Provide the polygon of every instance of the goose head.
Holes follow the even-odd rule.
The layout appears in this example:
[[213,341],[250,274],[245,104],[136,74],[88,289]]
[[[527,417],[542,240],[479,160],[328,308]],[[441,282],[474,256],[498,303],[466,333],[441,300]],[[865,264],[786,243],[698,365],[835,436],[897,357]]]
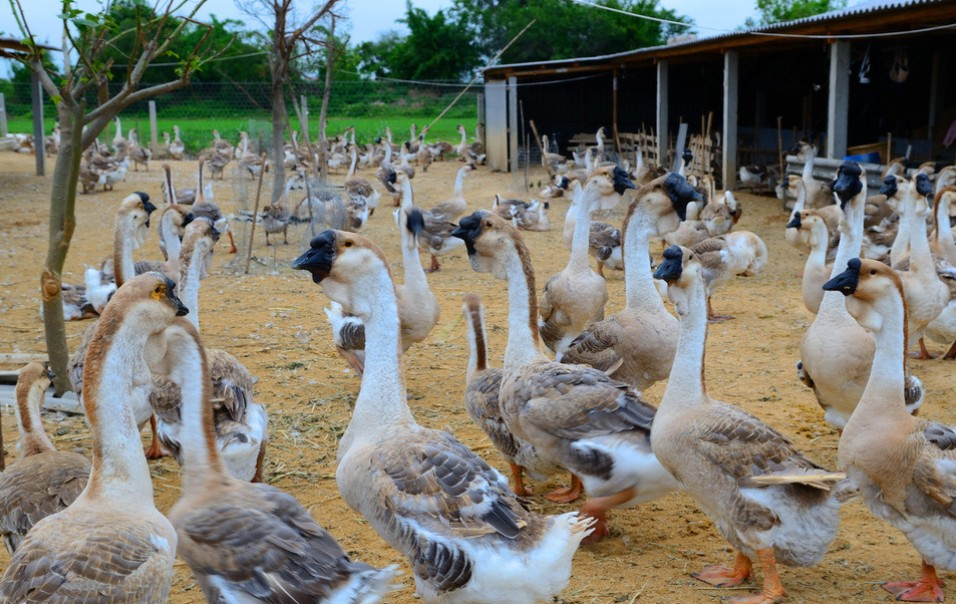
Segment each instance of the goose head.
[[[804,210],[800,212],[794,213],[786,228],[795,228],[799,230],[801,235],[801,240],[805,242],[808,246],[813,247],[818,243],[815,238],[814,234],[820,232],[820,227],[826,228],[826,223],[822,216],[817,212],[813,210]],[[819,243],[826,243],[825,241]]]
[[590,211],[599,209],[606,210],[615,207],[619,201],[622,194],[627,190],[636,188],[625,170],[616,166],[608,165],[599,168],[589,176],[584,186],[586,198],[591,202]]
[[459,220],[459,226],[452,231],[452,236],[464,240],[473,271],[484,273],[490,273],[497,278],[504,279],[508,277],[508,259],[516,249],[519,255],[527,253],[520,232],[508,221],[491,212],[479,210]]
[[684,316],[689,308],[688,302],[692,286],[702,280],[700,261],[696,254],[689,249],[673,244],[664,251],[663,260],[657,267],[654,273],[654,278],[665,281],[667,285],[668,297],[674,305],[679,315]]
[[147,272],[130,279],[117,289],[104,309],[103,320],[110,316],[127,318],[133,316],[138,328],[153,334],[163,330],[177,317],[187,315],[189,311],[174,292],[175,283],[163,274],[156,272]]
[[221,232],[216,227],[211,219],[204,217],[200,217],[190,222],[184,230],[183,243],[181,254],[183,267],[187,266],[197,258],[200,263],[200,279],[207,278],[210,269],[215,245],[221,236]]
[[842,209],[846,210],[847,204],[854,200],[865,200],[866,194],[866,183],[865,170],[858,163],[851,161],[845,161],[839,168],[833,186],[833,191],[839,200]]
[[149,195],[141,192],[136,192],[126,197],[121,203],[116,218],[117,223],[123,225],[123,230],[130,239],[131,244],[135,247],[141,246],[145,239],[150,222],[150,214],[156,210],[156,206],[149,201]]
[[655,224],[656,235],[661,236],[678,228],[681,221],[687,218],[687,205],[692,202],[702,200],[701,194],[689,184],[685,178],[676,173],[670,173],[664,176],[659,177],[644,185],[634,192],[625,220],[625,232],[627,228],[626,223],[630,220],[637,210],[653,219]]
[[395,210],[394,215],[398,228],[407,232],[408,236],[402,236],[402,243],[410,250],[416,250],[418,243],[418,239],[424,231],[425,225],[424,216],[421,210],[414,207],[404,209],[399,207]]
[[816,156],[816,147],[808,142],[801,140],[792,147],[789,152],[792,155],[796,156],[800,159],[805,161],[809,158]]
[[380,274],[390,275],[386,258],[380,249],[368,239],[354,233],[329,229],[319,234],[310,241],[310,249],[293,261],[291,268],[311,272],[313,282],[320,285],[327,296],[334,301],[339,303],[366,321],[372,312],[367,302],[381,289],[381,280],[377,278]]
[[693,161],[693,152],[689,147],[685,147],[682,153],[682,159],[684,163],[689,164]]
[[42,395],[50,386],[55,376],[48,362],[33,360],[18,371],[18,377],[16,385],[16,394],[17,400],[43,400],[41,396],[36,396],[37,394]]
[[846,270],[826,282],[822,288],[826,291],[837,291],[846,296],[846,309],[864,329],[875,332],[883,328],[884,318],[891,310],[891,305],[899,303],[895,300],[902,301],[904,309],[903,315],[905,318],[905,297],[901,280],[894,270],[880,262],[868,259],[852,258],[848,262]]

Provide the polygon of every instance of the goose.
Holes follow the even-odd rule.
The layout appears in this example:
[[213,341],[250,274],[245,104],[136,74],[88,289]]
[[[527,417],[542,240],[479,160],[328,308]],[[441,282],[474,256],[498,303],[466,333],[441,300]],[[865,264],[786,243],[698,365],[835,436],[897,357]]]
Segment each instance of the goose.
[[155,508],[149,469],[141,450],[140,437],[128,405],[133,401],[146,399],[149,377],[143,351],[150,336],[166,329],[175,318],[189,312],[172,292],[174,283],[159,273],[147,273],[131,279],[119,288],[105,309],[87,353],[83,402],[93,434],[93,462],[86,488],[69,507],[36,523],[14,554],[0,581],[0,600],[7,602],[36,601],[40,593],[50,602],[121,602],[148,604],[166,601],[171,585],[177,538],[173,525]]
[[415,156],[416,163],[422,167],[422,171],[426,172],[431,164],[435,160],[435,156],[429,147],[424,141],[426,129],[423,129],[423,131],[418,138],[417,150]]
[[271,246],[272,244],[269,239],[270,234],[277,234],[281,233],[283,236],[283,244],[288,246],[287,233],[288,228],[292,215],[281,200],[278,202],[267,206],[262,217],[262,223],[266,238],[266,245]]
[[[567,171],[565,163],[568,159],[564,156],[550,151],[550,142],[547,135],[542,135],[541,139],[542,145],[541,165],[547,170],[549,174],[553,174]],[[465,140],[465,135],[463,127],[461,130],[463,145]]]
[[[253,400],[253,389],[256,379],[232,354],[218,349],[207,349],[208,363],[208,377],[212,386],[212,401],[214,412],[214,434],[218,452],[231,475],[241,480],[261,482],[268,439],[268,420],[264,406]],[[184,461],[183,452],[182,392],[174,377],[175,353],[169,351],[167,345],[163,357],[150,367],[153,373],[153,386],[149,402],[157,417],[157,436],[163,447],[182,465]],[[187,227],[182,250],[181,272],[177,286],[179,296],[190,312],[187,320],[199,331],[199,297],[200,281],[206,276],[219,234],[208,219],[200,218]]]
[[250,179],[255,180],[264,168],[268,172],[268,167],[265,163],[264,159],[259,154],[249,152],[249,135],[244,131],[240,131],[240,143],[236,150],[239,168],[249,173]]
[[367,329],[366,369],[348,428],[339,441],[336,480],[342,497],[351,508],[361,514],[385,541],[406,556],[414,572],[417,594],[427,603],[507,602],[525,604],[552,600],[569,582],[572,555],[591,530],[591,521],[573,512],[555,516],[543,516],[524,509],[502,475],[447,432],[426,428],[416,423],[408,407],[399,353],[398,302],[385,257],[377,246],[359,235],[329,230],[312,239],[309,250],[293,262],[293,269],[308,270],[327,296],[356,310]]
[[456,177],[452,197],[437,204],[429,210],[430,214],[436,217],[440,217],[448,221],[453,221],[463,214],[467,211],[467,201],[464,196],[463,191],[463,181],[468,172],[477,169],[475,165],[471,163],[467,163],[457,170]]
[[548,201],[542,202],[534,198],[531,202],[526,205],[521,203],[510,206],[509,213],[513,225],[520,230],[535,231],[541,232],[550,230],[550,223],[548,215],[550,208],[550,204]]
[[576,206],[577,212],[570,256],[567,266],[545,284],[540,300],[539,333],[544,344],[555,353],[557,362],[574,338],[592,324],[604,318],[604,310],[608,297],[605,279],[590,268],[588,260],[588,242],[590,231],[590,213],[600,198],[612,191],[619,194],[634,187],[623,169],[609,167],[598,170],[588,181],[584,189],[583,198]]
[[817,314],[823,295],[822,285],[830,278],[833,267],[826,262],[827,249],[830,239],[826,222],[817,210],[804,210],[794,214],[787,226],[788,233],[791,229],[798,229],[802,240],[806,241],[810,248],[803,270],[802,283],[802,293],[804,304],[811,313]]
[[127,139],[123,136],[121,122],[119,116],[114,117],[115,127],[115,133],[112,142],[113,152],[117,155],[124,155],[129,144]]
[[951,346],[943,358],[949,360],[956,358],[956,268],[956,243],[952,229],[947,228],[951,208],[956,205],[956,187],[951,186],[940,189],[935,198],[936,216],[936,225],[933,244],[937,257],[937,273],[950,288],[950,297],[945,309],[926,327],[926,335],[936,342]]
[[805,141],[801,141],[791,149],[791,153],[804,161],[801,177],[806,191],[806,206],[812,209],[822,208],[833,204],[833,198],[827,184],[816,180],[813,176],[814,161],[817,156],[817,147]]
[[905,370],[907,343],[907,301],[899,275],[881,263],[868,259],[850,258],[845,269],[823,286],[830,293],[846,296],[846,311],[873,336],[875,351],[867,384],[840,437],[837,456],[838,465],[858,486],[864,502],[872,513],[902,531],[923,560],[919,581],[885,583],[883,587],[901,601],[943,601],[942,581],[936,575],[936,567],[956,570],[956,521],[952,509],[956,433],[951,428],[927,419],[918,419],[910,414]]
[[215,153],[212,155],[220,155],[226,157],[224,158],[232,159],[234,155],[235,147],[226,140],[221,137],[218,129],[213,129],[213,135],[214,139],[211,146]]
[[693,160],[693,153],[690,147],[685,147],[683,150],[681,155],[682,161],[678,171],[678,174],[681,176],[687,177]]
[[103,187],[103,191],[112,191],[115,184],[125,181],[126,174],[127,174],[130,162],[128,158],[124,157],[123,159],[102,171],[99,182]]
[[[625,289],[626,308],[620,312],[594,324],[573,340],[561,360],[573,364],[586,364],[610,373],[611,377],[624,382],[641,392],[669,375],[677,344],[678,322],[666,309],[655,285],[649,260],[649,239],[668,232],[676,227],[686,208],[669,195],[666,179],[660,177],[639,189],[632,199],[624,221]],[[678,181],[675,174],[671,181]]]
[[224,170],[231,160],[231,155],[227,155],[222,153],[214,152],[204,157],[201,155],[199,159],[200,165],[205,164],[209,166],[210,176],[214,180],[218,174],[220,180],[224,180]]
[[[427,272],[431,273],[439,271],[441,267],[437,257],[448,253],[460,247],[464,243],[451,235],[456,225],[441,214],[436,214],[431,211],[422,211],[422,217],[424,222],[421,233],[415,235],[420,247],[423,243],[431,258],[431,263]],[[410,181],[405,173],[399,172],[395,175],[395,184],[397,184],[402,195],[401,207],[407,211],[413,208],[413,193]]]
[[836,536],[839,522],[839,491],[852,491],[852,486],[844,482],[845,489],[831,489],[831,484],[846,480],[845,474],[828,472],[805,457],[789,440],[770,426],[737,407],[711,398],[705,386],[704,361],[707,326],[706,275],[697,253],[673,245],[664,251],[664,261],[658,266],[654,277],[668,282],[668,294],[680,317],[680,333],[671,373],[653,424],[653,453],[712,520],[721,534],[737,552],[733,569],[711,566],[692,576],[714,587],[736,587],[752,576],[752,559],[757,558],[764,575],[763,588],[756,596],[733,598],[732,602],[771,603],[786,594],[776,570],[776,562],[807,567],[821,561]]
[[127,156],[132,160],[134,171],[138,171],[138,166],[142,164],[148,173],[149,169],[149,162],[152,156],[152,152],[147,148],[140,145],[136,129],[129,129],[129,142],[127,152]]
[[20,457],[0,474],[0,533],[9,554],[13,554],[33,526],[44,518],[62,511],[72,504],[85,487],[91,468],[89,461],[83,456],[73,452],[56,450],[43,427],[40,410],[53,376],[48,364],[38,361],[33,361],[20,369],[17,380],[15,409],[19,436],[17,447]]
[[[611,508],[629,506],[658,497],[676,488],[675,481],[656,459],[650,449],[650,428],[656,408],[643,401],[624,383],[611,379],[602,371],[582,365],[569,365],[551,361],[541,353],[538,326],[534,319],[537,313],[537,299],[530,255],[519,231],[492,212],[478,211],[461,219],[455,235],[465,240],[473,270],[489,273],[508,281],[509,326],[503,377],[499,397],[504,421],[516,438],[532,444],[543,462],[569,471],[580,479],[588,498],[581,511],[596,520],[595,530],[589,539],[594,542],[608,535],[607,514]],[[568,494],[569,500],[577,496],[573,492]]]
[[362,201],[368,209],[369,216],[373,214],[378,205],[380,194],[372,185],[368,179],[356,176],[355,173],[357,162],[357,148],[353,143],[350,148],[351,163],[344,184],[346,193],[349,198],[355,205],[359,205]]
[[711,298],[714,291],[735,276],[754,276],[760,273],[766,265],[768,254],[767,247],[760,237],[749,231],[736,231],[717,237],[712,237],[694,245],[691,249],[699,257],[708,292],[707,298],[708,320],[712,322],[718,322],[734,318],[728,315],[717,315],[712,309]]
[[44,137],[44,150],[46,155],[50,157],[58,153],[61,143],[61,130],[57,122],[52,130],[51,135]]
[[395,169],[391,162],[392,152],[391,145],[386,141],[378,140],[384,151],[384,157],[379,168],[376,172],[376,176],[385,188],[387,192],[391,194],[395,206],[400,204],[402,192],[394,187],[395,179]]
[[[872,365],[874,346],[872,339],[848,313],[843,297],[836,293],[825,292],[817,314],[801,341],[800,359],[797,364],[798,377],[813,391],[828,423],[842,431],[861,396]],[[845,213],[845,218],[840,224],[841,235],[834,263],[834,274],[851,259],[859,256],[861,248],[866,192],[865,170],[855,162],[847,161],[840,165],[834,187],[834,193]],[[914,413],[922,404],[923,388],[917,377],[907,376],[907,407]]]
[[[824,220],[829,237],[826,253],[827,260],[833,260],[840,237],[839,224],[844,214],[837,203],[830,204],[813,210]],[[787,182],[787,188],[788,194],[797,199],[790,213],[790,222],[793,222],[794,218],[806,209],[806,198],[807,194],[803,179],[796,175],[789,175]],[[791,227],[788,222],[785,235],[788,243],[800,251],[809,252],[811,247],[805,239],[810,233],[797,227]]]
[[[436,298],[429,288],[424,270],[421,265],[418,254],[418,239],[424,232],[425,220],[420,210],[411,206],[395,210],[395,218],[400,233],[404,275],[404,285],[396,286],[399,308],[400,327],[403,351],[424,340],[440,319],[440,309]],[[333,340],[339,353],[360,377],[363,375],[366,343],[365,326],[355,314],[333,300],[330,308],[324,309],[332,330]]]
[[219,205],[213,201],[213,192],[212,183],[203,183],[203,166],[205,162],[199,161],[196,197],[192,207],[192,212],[196,218],[203,217],[207,218],[212,221],[217,230],[221,233],[225,233],[228,237],[230,242],[230,247],[229,254],[233,254],[237,253],[237,249],[231,229],[229,225],[229,220],[223,215]]
[[739,220],[742,213],[742,209],[732,192],[726,189],[720,196],[716,194],[714,177],[710,175],[702,176],[702,184],[709,195],[706,203],[699,213],[699,218],[703,223],[708,233],[712,236],[719,236],[728,233]]
[[[351,560],[338,544],[292,496],[270,485],[246,483],[233,477],[221,456],[214,437],[214,420],[208,361],[196,328],[187,320],[179,320],[166,330],[167,349],[175,359],[171,377],[181,390],[183,482],[182,495],[170,511],[169,517],[178,535],[177,554],[186,561],[209,602],[312,602],[356,604],[377,602],[390,588],[395,566],[379,570]],[[224,531],[225,522],[231,529]]]
[[919,352],[916,358],[925,359],[933,358],[926,349],[923,336],[927,326],[943,311],[950,299],[950,289],[939,277],[926,233],[925,218],[933,209],[928,203],[924,195],[933,191],[925,174],[918,174],[913,182],[901,182],[897,184],[903,193],[902,203],[905,221],[909,229],[909,240],[910,250],[908,269],[899,272],[907,300],[907,330],[910,339],[908,346],[919,345]]
[[[621,244],[620,230],[610,224],[599,221],[591,221],[589,237],[589,254],[595,257],[598,268],[597,273],[603,277],[605,267],[617,270],[623,270],[623,262]],[[566,214],[563,229],[563,236],[566,246],[570,249],[576,222],[578,204],[583,203],[584,195],[584,188],[581,180],[574,178],[565,178],[558,183],[570,193],[572,202]],[[609,210],[616,206],[621,196],[613,191],[608,195],[602,195],[596,206],[593,210]]]
[[178,160],[183,160],[185,153],[185,146],[180,137],[180,129],[178,125],[174,125],[173,130],[174,134],[173,139],[168,145],[168,153],[171,159]]

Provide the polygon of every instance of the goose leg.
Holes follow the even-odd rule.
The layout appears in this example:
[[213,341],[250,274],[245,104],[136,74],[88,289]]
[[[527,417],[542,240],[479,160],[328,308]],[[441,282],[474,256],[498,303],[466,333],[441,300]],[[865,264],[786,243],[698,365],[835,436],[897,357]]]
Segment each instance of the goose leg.
[[267,444],[265,440],[261,443],[256,462],[256,468],[255,473],[250,482],[257,483],[263,482],[263,472],[265,453]]
[[431,255],[431,263],[430,267],[426,272],[430,273],[434,273],[440,270],[440,265],[438,260],[435,255]]
[[720,588],[729,587],[735,587],[752,577],[752,564],[750,559],[745,555],[738,551],[735,559],[733,568],[729,568],[715,565],[705,567],[700,572],[691,574],[693,577],[706,583],[711,586]]
[[605,278],[604,271],[604,265],[600,260],[597,264],[597,273],[603,278]]
[[727,320],[734,319],[734,317],[730,315],[716,315],[712,308],[710,295],[707,298],[707,304],[708,322],[713,323],[722,322]]
[[358,377],[362,378],[364,371],[364,365],[357,355],[353,352],[342,347],[336,346],[336,348],[339,353],[348,363],[356,373]]
[[630,487],[616,494],[604,497],[595,498],[591,498],[587,500],[581,510],[581,514],[595,518],[594,530],[591,535],[584,539],[582,543],[596,543],[602,540],[604,536],[608,535],[609,531],[607,527],[607,517],[609,512],[612,508],[622,504],[634,498],[636,491],[635,487]]
[[158,439],[157,430],[157,421],[155,415],[151,415],[150,420],[152,439],[150,447],[145,451],[146,458],[152,460],[159,459],[169,454],[165,451],[164,451]]
[[781,583],[776,569],[775,556],[772,548],[758,550],[757,554],[764,577],[763,588],[760,593],[744,596],[733,597],[726,600],[730,604],[770,604],[777,601],[787,593]]
[[230,242],[230,249],[229,254],[233,254],[237,253],[237,249],[231,229],[227,231],[227,232]]
[[542,496],[549,500],[558,503],[571,503],[580,497],[582,490],[582,484],[580,480],[576,475],[572,474],[570,487],[561,487]]
[[520,497],[526,497],[531,495],[532,491],[524,485],[523,478],[523,469],[520,465],[513,463],[509,463],[512,473],[515,494]]
[[924,340],[922,336],[919,340],[919,352],[915,354],[911,354],[912,359],[913,358],[925,360],[937,358],[927,350]]
[[921,577],[918,581],[909,581],[889,582],[882,585],[884,589],[894,595],[898,601],[921,602],[944,602],[944,594],[942,590],[944,583],[936,574],[935,568],[922,560]]
[[956,340],[953,344],[944,357],[943,356],[944,360],[951,360],[956,359]]

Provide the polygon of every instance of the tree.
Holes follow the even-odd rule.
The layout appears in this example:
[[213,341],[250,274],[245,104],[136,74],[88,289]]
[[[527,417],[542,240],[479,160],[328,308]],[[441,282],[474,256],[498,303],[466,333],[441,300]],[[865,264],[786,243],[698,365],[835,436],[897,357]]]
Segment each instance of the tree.
[[454,0],[452,15],[466,30],[474,40],[482,57],[491,57],[533,19],[538,21],[500,59],[506,63],[560,59],[616,53],[643,47],[661,45],[672,35],[691,32],[693,21],[661,6],[659,0],[601,0],[599,4],[622,11],[685,23],[680,25],[652,21],[615,13],[565,0],[539,0],[533,3],[522,0]]
[[[204,37],[181,54],[172,79],[140,89],[142,80],[151,62],[168,54],[171,46],[195,15],[205,0],[190,3],[192,11],[186,19],[173,16],[187,1],[176,5],[170,0],[158,15],[143,5],[135,5],[135,21],[124,29],[111,17],[109,1],[102,13],[86,13],[74,7],[72,0],[62,0],[60,17],[63,23],[61,56],[63,73],[57,75],[43,60],[43,54],[25,18],[20,0],[10,0],[23,41],[31,49],[19,59],[32,70],[48,95],[55,100],[61,135],[61,146],[56,158],[51,185],[48,251],[40,281],[47,351],[55,375],[54,385],[57,395],[70,389],[67,371],[68,353],[61,296],[61,274],[75,226],[75,199],[81,154],[123,109],[134,103],[186,86],[192,73],[217,54]],[[109,56],[114,40],[128,40],[127,53],[119,62],[116,56]],[[117,91],[110,92],[110,80],[122,81]],[[96,101],[88,108],[87,93],[95,93]],[[125,65],[122,69],[113,70],[116,65]],[[122,80],[116,77],[117,72],[123,73]]]
[[758,22],[748,18],[745,25],[748,29],[807,17],[846,7],[846,0],[756,0],[756,8],[760,16]]
[[[277,203],[284,194],[285,180],[282,152],[286,126],[289,122],[285,96],[286,88],[291,81],[291,70],[297,60],[312,54],[319,48],[327,45],[327,40],[314,38],[314,29],[320,20],[330,15],[338,0],[324,0],[320,7],[309,11],[305,17],[299,18],[293,10],[292,0],[244,0],[237,3],[242,10],[271,29],[271,46],[269,58],[271,89],[273,140],[273,183],[272,204]],[[271,16],[270,24],[261,18],[261,13]]]

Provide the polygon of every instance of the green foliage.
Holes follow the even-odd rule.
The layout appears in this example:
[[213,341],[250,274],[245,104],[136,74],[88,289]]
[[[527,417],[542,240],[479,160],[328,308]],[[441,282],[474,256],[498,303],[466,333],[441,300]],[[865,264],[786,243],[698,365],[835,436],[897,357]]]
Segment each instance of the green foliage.
[[208,36],[203,43],[203,48],[207,47],[218,51],[226,48],[216,60],[205,63],[191,79],[195,82],[235,82],[268,81],[269,77],[268,55],[262,53],[263,49],[255,33],[244,29],[244,22],[234,19],[219,20],[213,14],[210,19],[211,30],[194,25],[186,28],[175,46],[185,52],[197,46],[209,30]]
[[759,14],[759,21],[748,19],[745,25],[750,28],[769,25],[776,23],[799,19],[843,8],[847,5],[846,0],[756,0],[756,9]]
[[600,0],[599,4],[628,12],[687,23],[688,26],[665,24],[614,13],[564,0],[539,0],[532,2],[521,0],[455,0],[452,12],[474,39],[483,56],[490,57],[499,50],[533,19],[538,20],[501,58],[502,63],[563,59],[614,53],[644,47],[664,44],[670,35],[690,33],[693,21],[661,6],[659,0]]

